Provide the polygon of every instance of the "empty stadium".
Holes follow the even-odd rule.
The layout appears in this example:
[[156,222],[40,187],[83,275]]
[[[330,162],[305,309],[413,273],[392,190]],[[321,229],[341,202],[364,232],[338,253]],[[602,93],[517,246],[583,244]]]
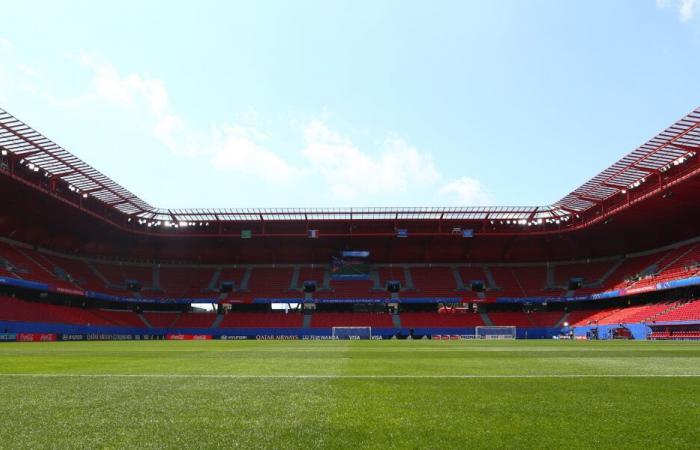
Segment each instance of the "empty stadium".
[[[7,205],[2,223],[3,298],[0,328],[20,339],[75,339],[89,335],[138,335],[157,338],[319,339],[340,337],[367,338],[417,337],[435,339],[486,338],[575,338],[700,339],[697,285],[700,280],[700,242],[697,233],[698,157],[700,110],[695,110],[553,205],[515,208],[220,209],[164,210],[148,204],[7,112],[2,112],[2,181]],[[192,304],[212,304],[212,310],[193,309]]]
[[[697,448],[700,436],[700,117],[695,90],[698,2],[678,1],[600,5],[505,2],[311,2],[240,2],[84,4],[65,1],[30,10],[23,2],[8,1],[6,31],[0,31],[0,448]],[[533,206],[504,206],[511,202],[544,201]]]

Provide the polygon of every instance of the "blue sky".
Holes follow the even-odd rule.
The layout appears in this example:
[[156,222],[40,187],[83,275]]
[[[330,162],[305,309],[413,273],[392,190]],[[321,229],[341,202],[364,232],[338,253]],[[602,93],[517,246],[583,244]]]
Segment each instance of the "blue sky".
[[0,105],[157,207],[270,207],[544,205],[557,200],[700,104],[700,0],[534,1],[401,1],[111,2],[41,2],[5,0],[0,31]]

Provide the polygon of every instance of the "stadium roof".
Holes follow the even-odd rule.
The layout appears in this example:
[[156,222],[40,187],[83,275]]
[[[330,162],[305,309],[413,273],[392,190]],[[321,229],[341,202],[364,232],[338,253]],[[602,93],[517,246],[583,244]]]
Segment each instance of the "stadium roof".
[[58,178],[66,182],[71,190],[97,199],[115,209],[148,224],[217,221],[235,221],[344,220],[508,220],[517,221],[566,220],[570,215],[583,213],[616,195],[622,194],[645,183],[650,175],[660,174],[696,155],[700,148],[700,107],[647,142],[553,205],[541,207],[376,208],[270,209],[165,209],[153,207],[120,185],[4,110],[0,108],[0,148],[4,154],[12,153],[31,170],[41,173],[50,178]]

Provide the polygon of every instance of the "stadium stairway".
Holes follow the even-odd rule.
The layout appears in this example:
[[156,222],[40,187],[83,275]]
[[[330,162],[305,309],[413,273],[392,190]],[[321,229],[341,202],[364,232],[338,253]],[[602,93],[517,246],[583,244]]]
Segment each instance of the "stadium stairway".
[[223,320],[224,320],[225,316],[224,314],[217,314],[216,318],[211,326],[211,328],[219,328],[220,325]]
[[331,284],[331,275],[330,270],[326,269],[325,268],[323,276],[323,280],[321,288],[321,290],[328,291],[332,290],[331,289],[330,282]]
[[308,314],[304,313],[303,316],[302,328],[305,329],[311,328],[310,327],[312,318],[312,314]]
[[595,288],[596,287],[600,287],[604,286],[607,281],[620,267],[625,261],[625,258],[620,258],[608,269],[598,281],[590,284],[584,284],[584,287],[591,287]]
[[413,282],[412,276],[409,268],[408,267],[404,267],[403,272],[404,270],[404,277],[406,284],[404,290],[415,290],[415,286]]
[[698,244],[694,244],[696,245],[691,245],[680,254],[674,255],[675,257],[671,260],[666,263],[661,267],[659,268],[658,273],[663,272],[671,267],[679,261],[686,257],[689,254],[695,250]]
[[293,267],[292,275],[290,283],[288,290],[293,291],[300,290],[299,281],[301,269],[299,265]]
[[492,326],[494,325],[491,319],[486,312],[481,312],[483,313],[479,313],[483,322],[486,326]]
[[494,290],[499,290],[503,289],[495,282],[495,279],[489,267],[485,266],[483,268],[488,284],[489,287]]
[[463,279],[460,273],[458,268],[453,266],[451,269],[453,277],[454,277],[457,288],[455,288],[459,291],[467,290],[465,287]]
[[392,314],[392,321],[394,328],[398,329],[402,328],[402,326],[400,316],[399,314]]
[[221,269],[222,268],[218,267],[214,270],[214,272],[208,286],[208,290],[214,292],[219,291],[218,287],[219,281],[221,274]]
[[239,291],[247,291],[250,278],[251,278],[253,269],[251,267],[247,267],[242,277],[239,288]]
[[564,323],[568,321],[569,315],[569,313],[567,312],[563,314],[563,315],[555,325],[556,328],[558,328],[562,327]]
[[90,261],[85,260],[85,263],[90,271],[106,286],[109,288],[115,288],[111,282],[100,272],[98,270]]
[[160,282],[160,267],[159,265],[155,265],[152,269],[152,287],[153,291],[159,292],[163,292]]
[[144,323],[147,328],[153,328],[153,327],[146,317],[141,313],[138,313],[137,315],[142,322]]
[[383,290],[383,286],[382,286],[380,277],[379,272],[377,268],[372,268],[369,273],[369,277],[372,282],[372,290],[375,291],[381,291]]

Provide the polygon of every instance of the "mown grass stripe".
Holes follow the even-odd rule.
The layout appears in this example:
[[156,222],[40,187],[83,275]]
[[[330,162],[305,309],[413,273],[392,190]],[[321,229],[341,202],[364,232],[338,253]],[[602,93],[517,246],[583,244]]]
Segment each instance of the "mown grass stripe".
[[34,373],[0,373],[0,377],[73,378],[201,378],[224,379],[534,379],[557,378],[569,379],[582,378],[700,378],[700,374],[526,374],[480,375],[474,374],[452,375],[362,375],[287,374],[275,375],[219,374],[88,374]]

